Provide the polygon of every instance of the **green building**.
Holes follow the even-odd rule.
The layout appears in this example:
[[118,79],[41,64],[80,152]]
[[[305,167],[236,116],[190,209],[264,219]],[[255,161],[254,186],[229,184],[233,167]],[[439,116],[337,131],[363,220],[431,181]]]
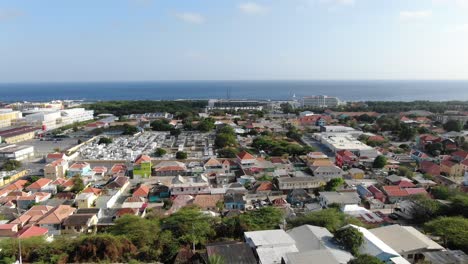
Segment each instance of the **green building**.
[[135,176],[144,177],[149,177],[151,176],[152,168],[151,158],[149,156],[145,155],[141,155],[135,160],[134,165],[133,174],[135,178]]

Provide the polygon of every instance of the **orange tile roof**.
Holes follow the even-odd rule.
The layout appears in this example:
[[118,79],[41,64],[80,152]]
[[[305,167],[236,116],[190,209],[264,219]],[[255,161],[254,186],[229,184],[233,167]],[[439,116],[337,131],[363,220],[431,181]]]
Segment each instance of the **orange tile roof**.
[[37,223],[40,224],[60,224],[65,218],[74,213],[75,210],[76,209],[68,205],[59,205],[50,211],[40,219],[39,219]]
[[245,151],[240,152],[237,156],[240,157],[238,158],[242,160],[251,159],[255,159],[255,157],[251,154]]
[[46,186],[52,182],[52,180],[45,178],[41,178],[39,179],[27,187],[26,190],[37,190],[42,188]]
[[64,153],[60,153],[56,152],[57,153],[50,153],[47,155],[47,159],[63,159],[66,155]]
[[137,197],[144,197],[148,196],[150,189],[148,186],[142,184],[133,192],[132,196]]
[[273,186],[274,185],[270,182],[264,182],[260,183],[260,184],[256,190],[257,191],[267,191],[272,190]]
[[30,226],[23,229],[19,232],[17,233],[16,237],[19,238],[28,238],[36,236],[40,236],[44,235],[48,233],[48,229],[35,226]]
[[81,192],[83,193],[92,193],[96,195],[100,195],[102,191],[101,189],[90,187],[88,187]]
[[135,160],[135,164],[139,164],[143,162],[151,162],[151,158],[147,155],[141,155]]

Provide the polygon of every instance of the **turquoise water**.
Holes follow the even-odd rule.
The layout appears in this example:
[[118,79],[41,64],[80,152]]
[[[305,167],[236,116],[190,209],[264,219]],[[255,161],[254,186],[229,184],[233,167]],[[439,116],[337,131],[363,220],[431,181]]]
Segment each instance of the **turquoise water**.
[[111,100],[142,100],[146,99],[159,100],[227,98],[228,94],[231,99],[261,99],[284,100],[289,99],[294,94],[298,97],[314,95],[324,95],[337,96],[343,100],[352,101],[376,100],[397,101],[430,100],[434,101],[453,100],[468,100],[468,81],[159,81],[155,82],[110,82],[88,83],[0,83],[0,101],[40,101],[56,99]]

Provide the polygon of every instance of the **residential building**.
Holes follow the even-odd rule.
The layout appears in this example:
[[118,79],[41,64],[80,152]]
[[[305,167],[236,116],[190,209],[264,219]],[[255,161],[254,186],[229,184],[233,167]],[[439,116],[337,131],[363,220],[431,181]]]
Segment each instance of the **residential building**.
[[66,218],[63,222],[63,229],[64,227],[63,233],[69,233],[73,234],[80,233],[89,233],[93,232],[95,228],[98,223],[98,218],[96,214],[74,214]]
[[255,157],[251,154],[245,151],[243,151],[238,154],[237,155],[237,161],[241,166],[245,166],[254,165],[256,162],[257,161]]
[[219,202],[223,200],[223,195],[197,195],[193,201],[193,204],[196,205],[205,211],[215,211],[213,212],[219,211],[217,207]]
[[58,178],[65,178],[68,167],[68,162],[64,159],[59,159],[47,164],[44,168],[44,177],[50,179],[54,180]]
[[464,175],[464,171],[463,166],[462,164],[453,162],[449,160],[442,160],[440,166],[440,171],[447,176],[452,177],[460,177]]
[[154,175],[157,176],[170,176],[187,175],[188,170],[185,164],[181,162],[177,161],[163,161],[153,166]]
[[278,189],[282,191],[292,190],[297,189],[315,189],[325,185],[326,181],[323,179],[318,178],[314,177],[306,176],[304,177],[284,177],[278,178]]
[[259,262],[263,264],[270,264],[281,263],[282,258],[286,256],[286,253],[299,252],[295,244],[296,242],[283,230],[279,229],[277,230],[269,230],[246,232],[244,233],[244,237],[246,242],[256,253],[259,259]]
[[463,252],[464,251],[458,250],[444,250],[446,251],[442,251],[426,252],[422,253],[423,257],[422,261],[425,261],[422,263],[433,264],[457,264],[468,263],[468,255]]
[[340,100],[336,97],[332,97],[324,95],[320,95],[316,96],[304,97],[302,103],[303,107],[319,108],[334,107],[338,106],[338,105],[342,104]]
[[188,177],[178,176],[173,178],[172,182],[171,191],[171,195],[189,195],[206,194],[210,194],[210,185],[207,178],[202,175],[192,177]]
[[137,197],[148,198],[149,192],[150,194],[150,189],[147,185],[143,184],[142,184],[136,188],[133,192],[132,195],[133,197]]
[[428,174],[432,176],[439,176],[441,173],[441,167],[433,162],[424,160],[420,162],[419,166],[419,170],[423,173]]
[[340,150],[335,153],[335,162],[337,166],[341,168],[344,167],[353,167],[359,164],[359,158],[352,152],[348,150]]
[[327,207],[332,204],[336,204],[341,206],[348,205],[357,205],[359,204],[361,200],[357,192],[319,192],[319,202],[322,207]]
[[306,191],[303,189],[294,189],[290,191],[289,192],[286,199],[286,201],[290,204],[298,207],[302,207],[307,203],[309,203],[313,201],[313,199],[311,195]]
[[146,199],[142,197],[129,197],[123,202],[122,207],[123,208],[134,208],[139,209],[143,208],[146,202]]
[[391,247],[381,240],[375,235],[367,229],[363,227],[359,227],[354,225],[349,225],[342,228],[355,228],[363,234],[364,242],[359,249],[360,254],[367,254],[375,257],[387,264],[411,264],[399,254]]
[[161,184],[156,184],[151,190],[148,196],[149,203],[150,202],[162,202],[163,199],[167,199],[170,198],[171,192],[170,194],[170,189],[168,186]]
[[81,193],[79,194],[75,197],[75,201],[77,205],[78,208],[92,208],[94,204],[94,203],[98,197],[94,193],[90,193],[86,192],[85,193]]
[[16,234],[16,238],[23,239],[25,239],[38,236],[46,236],[48,232],[48,229],[35,226],[29,226],[22,229]]
[[348,173],[348,174],[351,179],[364,179],[365,175],[365,172],[363,170],[356,168],[352,168],[346,172]]
[[240,193],[229,193],[224,196],[224,204],[226,209],[229,210],[245,210],[246,202],[244,198],[244,194]]
[[89,163],[81,161],[82,162],[76,162],[69,167],[67,171],[67,177],[73,177],[77,175],[82,175],[91,171],[91,167]]
[[389,246],[406,259],[412,263],[416,263],[423,258],[422,253],[427,252],[439,251],[444,250],[444,248],[419,231],[412,226],[390,225],[368,230],[386,244]]
[[52,183],[52,180],[50,179],[45,178],[41,178],[31,184],[25,188],[25,190],[33,193],[40,192],[51,190],[50,188],[46,188]]
[[55,235],[60,235],[61,231],[61,226],[64,220],[68,217],[74,213],[75,210],[76,209],[68,205],[60,205],[56,207],[49,211],[39,219],[36,223],[39,227],[45,228],[49,230],[48,234]]
[[228,264],[235,264],[239,263],[246,264],[257,264],[257,261],[255,257],[251,248],[247,244],[242,242],[229,241],[227,242],[220,242],[208,244],[206,246],[206,250],[208,258],[215,256],[217,256],[223,259],[223,263]]
[[113,177],[121,176],[125,176],[127,171],[127,166],[124,164],[120,164],[114,164],[111,169],[110,172],[110,176]]
[[152,169],[152,165],[151,158],[147,155],[140,155],[135,161],[134,163],[133,174],[134,177],[144,177],[146,178],[151,176]]

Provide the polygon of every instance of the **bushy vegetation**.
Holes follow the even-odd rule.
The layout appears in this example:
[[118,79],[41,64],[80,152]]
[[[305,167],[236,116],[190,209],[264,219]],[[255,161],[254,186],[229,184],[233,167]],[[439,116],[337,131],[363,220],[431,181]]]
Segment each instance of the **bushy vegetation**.
[[315,150],[311,147],[307,146],[303,146],[296,143],[292,143],[282,139],[275,138],[271,136],[258,136],[253,140],[252,147],[258,150],[262,150],[272,156],[281,156],[287,154],[293,156],[300,155],[304,155]]
[[355,218],[350,216],[346,215],[337,208],[331,208],[309,213],[288,220],[288,226],[289,228],[300,226],[305,224],[319,226],[327,228],[331,232],[335,232],[342,227],[348,224],[353,224],[363,226],[362,222]]
[[2,166],[2,170],[7,171],[11,171],[19,169],[22,165],[20,161],[14,160],[7,160]]
[[98,102],[86,105],[84,106],[88,109],[93,109],[96,115],[107,113],[113,114],[117,116],[127,115],[132,114],[158,112],[167,112],[172,113],[177,115],[181,115],[185,113],[197,113],[207,106],[207,101],[199,100],[201,101],[153,101],[147,100],[145,101],[114,101]]

